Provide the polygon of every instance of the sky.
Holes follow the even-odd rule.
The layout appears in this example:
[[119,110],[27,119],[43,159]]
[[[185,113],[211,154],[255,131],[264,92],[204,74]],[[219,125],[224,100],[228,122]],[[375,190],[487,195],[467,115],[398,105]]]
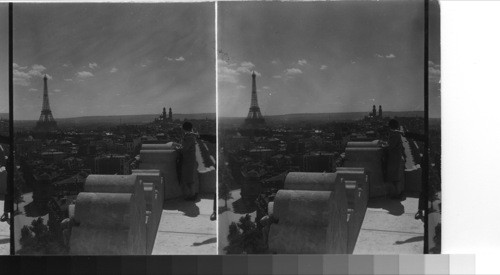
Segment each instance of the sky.
[[8,20],[8,3],[0,3],[0,113],[9,113],[9,101],[8,90],[9,86],[8,79]]
[[123,4],[14,4],[14,116],[16,120],[37,120],[41,112],[43,93],[43,75],[47,74],[50,105],[54,118],[103,115],[127,115],[160,113],[163,107],[172,107],[174,113],[214,113],[216,108],[215,99],[215,12],[213,3]]
[[[381,105],[385,111],[424,111],[424,1],[381,1],[377,2],[352,1],[348,2],[319,2],[311,3],[255,2],[251,3],[219,2],[218,7],[218,46],[219,116],[242,117],[247,116],[251,97],[251,72],[256,72],[259,105],[263,116],[296,113],[351,112],[370,112],[373,105]],[[433,31],[429,66],[431,80],[438,84],[440,77],[439,32]],[[433,105],[431,117],[439,116],[441,104],[435,103],[439,98],[439,85],[430,85],[429,94]],[[436,28],[440,12],[434,12],[431,25]]]

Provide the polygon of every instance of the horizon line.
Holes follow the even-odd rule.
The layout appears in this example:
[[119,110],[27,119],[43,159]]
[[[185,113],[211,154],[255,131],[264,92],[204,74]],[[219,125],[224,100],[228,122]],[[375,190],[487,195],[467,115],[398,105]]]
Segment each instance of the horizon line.
[[[82,118],[101,117],[112,117],[133,116],[147,116],[151,115],[154,116],[158,116],[158,114],[130,114],[128,115],[86,115],[70,117],[64,117],[54,118],[54,120],[63,119],[71,119]],[[174,114],[174,120],[176,115],[208,115],[206,114],[212,115],[216,115],[216,113],[214,112],[206,112],[204,113],[180,113]],[[38,121],[38,119],[14,119],[14,121]],[[7,113],[2,113],[5,114],[9,114]]]

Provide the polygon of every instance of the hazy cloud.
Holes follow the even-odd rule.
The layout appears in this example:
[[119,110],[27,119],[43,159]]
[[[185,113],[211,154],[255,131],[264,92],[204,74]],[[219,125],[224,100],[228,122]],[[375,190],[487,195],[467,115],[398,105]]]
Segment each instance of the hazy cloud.
[[16,69],[24,70],[27,69],[27,66],[23,67],[20,67],[18,64],[14,63],[13,64],[13,68]]
[[287,76],[291,76],[301,74],[303,73],[300,69],[296,68],[290,68],[285,70],[285,75]]
[[119,70],[115,67],[113,67],[110,71],[110,73],[114,73],[118,71]]
[[237,78],[240,74],[233,68],[237,65],[235,63],[231,64],[223,60],[218,60],[218,77],[219,81],[223,82],[232,83],[236,83],[238,82]]
[[[239,77],[243,74],[251,74],[255,66],[253,63],[246,61],[242,62],[238,65],[237,63],[230,63],[226,61],[222,60],[218,60],[218,73],[219,81],[224,82],[231,83],[235,84],[238,83]],[[256,76],[261,76],[260,72],[255,71]]]
[[237,68],[236,69],[237,72],[248,74],[252,74],[254,71],[257,76],[261,76],[262,75],[258,72],[254,70],[255,65],[251,62],[246,61],[242,62],[241,62],[239,67]]
[[182,56],[179,57],[174,60],[177,61],[181,62],[186,60],[185,59],[183,56]]
[[91,72],[85,71],[80,71],[82,72],[77,72],[76,75],[79,79],[83,80],[84,79],[89,78],[94,76]]
[[393,54],[391,53],[387,55],[375,54],[375,57],[379,58],[383,58],[390,59],[397,57]]
[[302,59],[298,60],[298,65],[301,65],[302,66],[307,64],[307,61],[305,59]]
[[94,63],[89,63],[89,68],[94,69],[98,66],[97,63],[93,62]]
[[[27,66],[22,67],[15,63],[13,63],[13,77],[14,83],[15,85],[24,86],[29,86],[31,83],[31,79],[34,77],[42,77],[46,74],[42,73],[47,69],[42,65],[37,65],[39,64],[32,65],[30,69],[29,70]],[[49,75],[47,75],[48,80],[53,78]]]
[[329,67],[326,65],[322,65],[320,68],[320,70],[325,70]]

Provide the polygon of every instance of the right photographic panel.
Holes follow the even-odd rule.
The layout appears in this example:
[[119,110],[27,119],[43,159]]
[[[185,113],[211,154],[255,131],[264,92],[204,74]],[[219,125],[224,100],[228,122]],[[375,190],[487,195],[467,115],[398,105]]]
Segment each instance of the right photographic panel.
[[439,7],[437,1],[416,1],[260,2],[218,2],[218,197],[218,244],[219,254],[407,254],[440,253],[440,60]]

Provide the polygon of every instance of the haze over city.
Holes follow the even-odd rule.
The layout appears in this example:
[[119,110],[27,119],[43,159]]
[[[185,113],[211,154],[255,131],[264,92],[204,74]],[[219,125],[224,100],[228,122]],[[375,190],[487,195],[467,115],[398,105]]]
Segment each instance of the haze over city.
[[[243,117],[247,115],[250,104],[252,70],[256,73],[259,105],[264,116],[297,113],[369,112],[373,105],[382,105],[385,111],[424,111],[424,8],[423,2],[363,2],[286,3],[255,2],[251,3],[219,3],[218,61],[219,79],[219,117]],[[439,85],[440,73],[439,36],[439,12],[430,13],[431,44],[429,61],[430,84],[429,96],[431,117],[440,117]]]
[[215,113],[215,107],[215,39],[213,3],[193,5],[179,4],[72,4],[43,5],[33,4],[16,4],[14,11],[14,111],[16,120],[37,120],[42,106],[43,75],[47,74],[50,105],[55,119],[69,117],[105,115],[130,115],[160,113],[164,106],[173,108],[175,113]]

